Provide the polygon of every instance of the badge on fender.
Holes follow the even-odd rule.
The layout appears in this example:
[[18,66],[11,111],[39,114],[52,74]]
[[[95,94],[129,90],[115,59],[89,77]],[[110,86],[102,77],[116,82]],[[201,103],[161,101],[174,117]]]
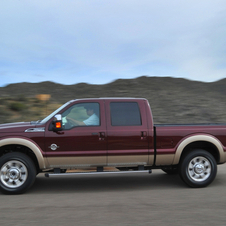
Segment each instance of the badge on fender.
[[60,147],[55,144],[50,144],[52,145],[48,147],[52,149],[51,150],[55,151],[58,147],[59,148]]

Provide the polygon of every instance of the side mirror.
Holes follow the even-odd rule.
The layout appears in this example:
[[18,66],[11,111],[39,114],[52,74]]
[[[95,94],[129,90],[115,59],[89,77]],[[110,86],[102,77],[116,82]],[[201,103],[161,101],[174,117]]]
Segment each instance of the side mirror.
[[61,131],[63,129],[62,126],[62,115],[60,114],[58,114],[54,116],[54,119],[52,123],[53,123],[53,131],[57,132],[55,131]]

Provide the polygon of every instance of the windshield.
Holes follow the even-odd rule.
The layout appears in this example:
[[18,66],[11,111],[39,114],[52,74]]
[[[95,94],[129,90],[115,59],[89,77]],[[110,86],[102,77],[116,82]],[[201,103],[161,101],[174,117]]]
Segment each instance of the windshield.
[[38,122],[40,123],[45,123],[59,112],[65,107],[70,104],[70,103],[74,101],[75,100],[72,100],[68,102],[63,105],[49,115],[45,118],[42,120]]

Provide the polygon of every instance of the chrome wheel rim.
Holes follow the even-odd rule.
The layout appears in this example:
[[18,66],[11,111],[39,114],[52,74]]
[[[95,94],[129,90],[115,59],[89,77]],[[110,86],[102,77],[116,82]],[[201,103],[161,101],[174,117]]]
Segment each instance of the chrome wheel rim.
[[198,182],[202,182],[206,180],[211,174],[211,165],[210,161],[206,158],[202,156],[198,156],[194,158],[189,162],[188,169],[188,173],[191,179]]
[[26,167],[22,162],[14,160],[13,160],[6,162],[1,168],[1,178],[0,176],[1,181],[6,187],[11,188],[17,188],[24,184],[28,176],[28,172]]

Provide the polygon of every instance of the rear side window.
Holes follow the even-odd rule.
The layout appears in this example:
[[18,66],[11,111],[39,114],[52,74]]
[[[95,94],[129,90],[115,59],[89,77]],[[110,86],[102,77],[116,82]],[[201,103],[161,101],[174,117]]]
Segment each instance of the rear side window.
[[112,102],[111,104],[110,102],[111,121],[111,125],[114,126],[137,126],[142,125],[140,112],[138,103],[134,102]]

